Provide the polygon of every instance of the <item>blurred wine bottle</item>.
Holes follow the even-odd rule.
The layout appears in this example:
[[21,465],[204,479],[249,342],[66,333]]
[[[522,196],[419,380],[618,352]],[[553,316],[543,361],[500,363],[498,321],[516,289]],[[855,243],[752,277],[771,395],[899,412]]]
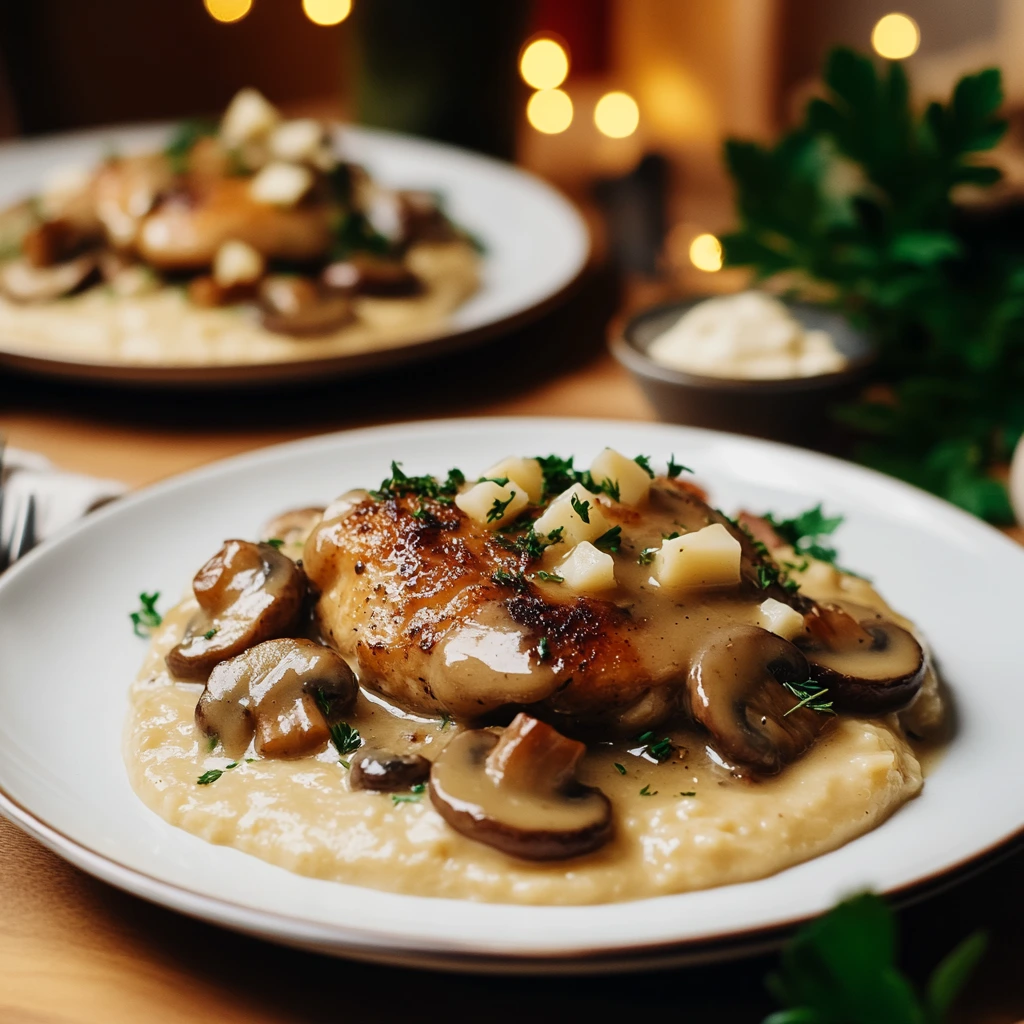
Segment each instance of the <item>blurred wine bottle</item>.
[[354,4],[353,27],[356,114],[361,123],[434,138],[507,159],[514,155],[516,120],[522,110],[522,87],[517,72],[517,58],[529,24],[531,0],[375,0]]

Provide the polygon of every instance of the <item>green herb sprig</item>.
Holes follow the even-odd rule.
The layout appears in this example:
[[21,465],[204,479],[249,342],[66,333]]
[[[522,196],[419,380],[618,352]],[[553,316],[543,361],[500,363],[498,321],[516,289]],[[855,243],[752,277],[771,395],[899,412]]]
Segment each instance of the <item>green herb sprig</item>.
[[162,624],[163,618],[155,606],[160,596],[159,591],[148,594],[143,592],[139,594],[140,609],[129,614],[130,619],[133,625],[133,633],[142,638],[148,638],[152,630]]
[[823,714],[834,715],[833,701],[826,701],[822,699],[829,693],[828,688],[822,688],[813,678],[802,682],[783,682],[783,687],[798,698],[798,703],[784,713],[783,718],[803,707]]

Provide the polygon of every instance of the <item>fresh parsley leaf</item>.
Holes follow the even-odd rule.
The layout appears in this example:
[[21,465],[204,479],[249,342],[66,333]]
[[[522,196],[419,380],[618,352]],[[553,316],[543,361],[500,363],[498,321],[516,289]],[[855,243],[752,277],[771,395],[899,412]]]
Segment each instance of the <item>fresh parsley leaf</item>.
[[487,515],[487,523],[494,522],[503,518],[506,510],[516,495],[516,491],[511,491],[509,498],[504,501],[495,498],[492,506]]
[[637,560],[638,564],[643,565],[648,565],[652,563],[658,550],[658,547],[649,547],[642,549]]
[[616,502],[621,502],[621,495],[619,482],[606,479],[601,482],[601,489]]
[[489,482],[493,482],[500,486],[506,486],[509,482],[509,477],[479,477],[476,483]]
[[539,579],[546,582],[561,583],[565,582],[563,577],[555,573],[542,570],[539,570],[536,575]]
[[683,791],[678,794],[679,797],[693,797],[697,796],[696,791]]
[[451,715],[447,712],[443,712],[439,724],[439,731],[444,731],[452,725],[453,719]]
[[420,801],[426,787],[424,783],[418,783],[412,786],[409,794],[392,794],[392,799],[393,805],[397,806],[404,803],[415,803]]
[[271,538],[264,542],[278,549],[280,549],[286,542],[281,538]]
[[807,707],[811,710],[824,714],[835,714],[832,701],[826,701],[822,699],[829,692],[827,688],[823,688],[814,680],[810,679],[804,682],[783,682],[783,686],[791,693],[798,698],[798,703],[784,713],[785,717],[802,707]]
[[551,655],[549,638],[545,637],[541,637],[538,642],[537,647],[538,658],[543,662],[549,660]]
[[805,555],[835,565],[837,550],[827,545],[827,540],[844,521],[843,515],[831,517],[825,516],[820,503],[816,506],[788,519],[779,519],[771,513],[765,513],[764,518],[780,537],[800,555]]
[[674,746],[670,738],[666,737],[647,745],[647,753],[655,760],[659,763],[662,763],[670,758],[674,750]]
[[223,774],[223,770],[219,769],[211,769],[206,771],[198,777],[197,782],[198,785],[208,785],[218,780]]
[[655,475],[654,471],[651,465],[651,457],[644,455],[637,455],[633,461],[643,468],[649,477],[653,479]]
[[362,745],[363,741],[358,730],[346,723],[342,722],[330,725],[330,732],[331,740],[337,751],[342,757],[355,751]]
[[657,795],[658,791],[651,791],[648,783],[639,792],[639,796],[650,796]]
[[159,592],[148,594],[144,592],[139,594],[140,610],[130,613],[129,617],[133,625],[133,630],[136,635],[143,638],[147,638],[153,629],[161,625],[163,620],[162,616],[156,609],[155,605],[160,596]]
[[610,553],[617,553],[620,549],[622,531],[621,526],[616,526],[611,528],[594,541],[594,545],[600,549]]
[[622,764],[618,763],[614,763],[614,767],[619,774],[623,776],[627,774],[627,770]]
[[584,523],[589,524],[590,520],[589,514],[590,504],[589,500],[581,501],[576,494],[573,494],[570,499],[571,506]]
[[438,501],[443,504],[451,504],[451,500],[465,481],[465,475],[457,468],[450,469],[443,484],[433,475],[413,476],[406,475],[397,461],[391,461],[391,476],[385,479],[377,490],[369,492],[373,498],[381,501],[405,495],[413,495]]
[[213,638],[218,632],[218,627],[213,627],[204,633],[204,639],[209,640]]
[[213,735],[209,737],[207,750],[212,753],[213,749],[214,751],[219,741],[219,737],[217,735]]
[[314,698],[319,708],[326,718],[331,715],[334,699],[333,695],[327,694],[323,689],[318,687],[314,692]]
[[675,462],[674,452],[668,461],[667,476],[671,479],[675,479],[683,472],[693,473],[693,470],[686,466]]
[[498,585],[508,586],[519,591],[527,590],[527,581],[521,572],[510,572],[500,568],[491,573],[491,580]]

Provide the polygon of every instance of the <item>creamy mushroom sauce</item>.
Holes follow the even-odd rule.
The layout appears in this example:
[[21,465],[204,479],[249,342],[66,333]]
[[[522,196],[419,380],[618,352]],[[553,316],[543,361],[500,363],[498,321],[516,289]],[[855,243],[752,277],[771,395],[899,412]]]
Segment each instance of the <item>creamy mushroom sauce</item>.
[[[586,904],[647,897],[757,879],[827,852],[872,829],[918,792],[923,782],[921,763],[903,726],[933,741],[943,728],[943,702],[934,673],[930,672],[915,703],[902,714],[873,719],[841,715],[831,720],[811,750],[776,776],[757,780],[731,769],[709,744],[708,736],[691,728],[655,729],[656,738],[669,737],[675,746],[671,759],[659,765],[636,738],[592,744],[578,772],[580,782],[603,790],[614,806],[615,832],[612,842],[592,854],[567,861],[535,863],[513,858],[454,832],[432,807],[426,795],[375,793],[351,789],[347,769],[332,746],[316,756],[291,761],[241,760],[210,785],[196,785],[200,773],[232,764],[194,725],[194,711],[202,686],[174,681],[167,673],[163,657],[179,640],[197,605],[190,596],[163,620],[133,691],[124,749],[132,785],[145,803],[167,820],[211,842],[230,845],[297,872],[320,878],[415,894],[526,904]],[[646,656],[652,663],[679,650],[659,643],[670,626],[696,638],[712,616],[756,623],[758,605],[705,596],[681,609],[649,588],[650,572],[623,543],[623,557],[615,559],[620,589],[651,618]],[[434,758],[460,727],[449,720],[407,712],[364,688],[346,719],[369,746]],[[870,608],[907,627],[865,580],[839,573],[830,565],[809,559],[805,571],[793,573],[809,596],[859,609]],[[647,534],[657,537],[665,523],[647,521],[631,530],[627,544],[642,547]]]
[[453,311],[475,292],[479,283],[479,256],[468,243],[458,242],[416,244],[406,256],[406,263],[423,281],[423,293],[409,297],[354,297],[352,303],[355,320],[329,333],[303,339],[270,332],[260,325],[256,316],[236,307],[202,308],[189,301],[183,288],[162,286],[150,293],[131,297],[118,295],[109,289],[94,287],[80,294],[41,304],[18,304],[0,296],[0,337],[6,350],[38,357],[102,363],[162,366],[209,366],[300,361],[355,354],[396,346],[439,331]]

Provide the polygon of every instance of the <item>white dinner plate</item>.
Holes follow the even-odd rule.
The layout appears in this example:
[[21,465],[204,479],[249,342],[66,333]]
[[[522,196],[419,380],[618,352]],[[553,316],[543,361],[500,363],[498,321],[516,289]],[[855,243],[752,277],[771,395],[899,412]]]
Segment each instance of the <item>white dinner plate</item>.
[[[575,971],[716,958],[771,939],[772,931],[819,913],[848,893],[866,888],[903,897],[944,880],[1008,844],[1024,825],[1024,688],[1020,681],[1023,551],[1002,535],[955,508],[893,479],[811,452],[742,437],[665,425],[549,419],[481,419],[419,423],[316,437],[221,462],[119,500],[37,550],[0,579],[0,810],[59,854],[100,878],[163,905],[265,938],[341,955],[434,967]],[[584,466],[605,445],[690,464],[719,507],[793,513],[817,502],[847,517],[837,537],[843,562],[872,577],[886,598],[920,625],[933,645],[958,707],[957,735],[918,796],[876,830],[833,852],[763,880],[685,894],[597,906],[527,907],[404,896],[303,877],[176,829],[145,807],[130,788],[120,752],[128,689],[146,649],[127,622],[141,589],[176,596],[225,536],[255,536],[262,521],[285,508],[321,504],[354,485],[377,484],[395,458],[411,473],[479,470],[509,452],[575,454]]]
[[[440,143],[367,128],[344,126],[336,131],[336,149],[343,158],[364,165],[378,182],[393,187],[440,192],[452,219],[472,232],[484,245],[480,288],[439,328],[431,327],[419,336],[374,350],[314,359],[304,356],[302,340],[295,341],[294,358],[285,362],[206,366],[90,361],[73,354],[42,356],[27,343],[0,336],[0,363],[57,376],[154,385],[241,385],[271,380],[320,379],[326,375],[345,376],[407,362],[461,347],[522,324],[557,304],[583,272],[591,248],[588,230],[577,210],[561,193],[535,176],[509,164]],[[35,193],[54,168],[93,165],[111,150],[128,153],[162,148],[171,129],[166,125],[108,128],[0,144],[0,208]]]

